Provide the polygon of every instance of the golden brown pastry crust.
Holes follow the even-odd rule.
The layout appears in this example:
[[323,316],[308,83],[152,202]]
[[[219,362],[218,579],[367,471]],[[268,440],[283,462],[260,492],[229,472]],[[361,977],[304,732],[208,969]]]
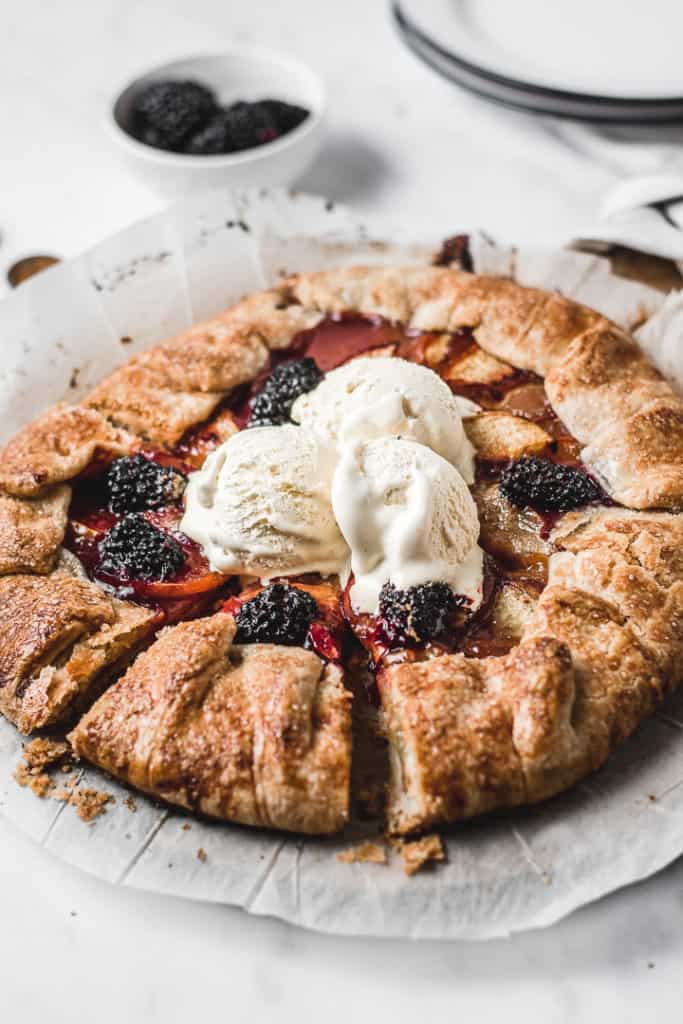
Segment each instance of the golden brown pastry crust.
[[41,497],[24,499],[0,493],[0,576],[15,573],[48,573],[54,567],[58,549],[62,542],[67,524],[67,515],[71,494],[70,487],[59,484]]
[[154,645],[136,660],[125,676],[99,699],[70,735],[75,752],[146,792],[211,816],[253,825],[309,833],[330,833],[339,830],[347,820],[350,765],[350,696],[343,687],[340,670],[303,649],[260,645],[233,647],[235,624],[231,616],[220,613],[209,618],[182,624],[164,631]]
[[519,368],[531,370],[544,375],[567,348],[572,339],[592,325],[607,323],[600,315],[554,293],[524,287],[506,279],[472,274],[447,268],[425,267],[392,268],[354,267],[303,275],[287,283],[292,293],[305,307],[327,314],[353,310],[405,323],[415,329],[434,331],[452,331],[465,327],[472,328],[476,341],[485,351]]
[[[78,475],[99,452],[122,455],[146,439],[170,446],[211,414],[231,389],[261,372],[271,351],[283,347],[329,314],[356,311],[439,333],[470,327],[481,349],[476,366],[456,368],[476,381],[520,368],[543,375],[553,408],[584,447],[582,456],[613,498],[633,509],[676,509],[683,506],[683,403],[627,336],[602,316],[559,295],[446,268],[356,268],[297,276],[138,356],[102,382],[80,407],[55,406],[8,443],[0,457],[0,560],[11,571],[49,572],[60,540],[66,490],[50,490]],[[402,833],[554,794],[599,765],[678,680],[683,668],[683,517],[663,512],[595,509],[565,516],[553,533],[550,582],[533,609],[530,599],[504,609],[522,640],[507,656],[479,661],[458,655],[388,668],[380,680],[394,766],[389,803],[390,826]],[[234,648],[232,620],[221,614],[168,630],[94,706],[72,733],[78,753],[143,790],[212,815],[242,822],[312,832],[335,831],[347,817],[350,744],[348,701],[338,670],[302,650],[267,646]],[[0,609],[8,609],[0,624],[0,708],[26,730],[64,714],[102,672],[150,628],[147,612],[111,600],[93,584],[67,576],[60,567],[45,577],[17,575],[0,579]],[[508,458],[546,442],[537,426],[534,440],[495,413],[471,421],[470,431],[482,450]]]
[[94,410],[59,403],[51,407],[15,435],[0,452],[0,490],[21,497],[33,497],[44,494],[49,487],[72,480],[91,463],[98,453],[117,456],[130,452],[138,442],[130,435],[113,427]]
[[220,316],[191,328],[168,341],[153,347],[113,372],[85,400],[86,405],[100,412],[113,423],[156,443],[174,446],[188,430],[206,420],[225,396],[238,385],[254,379],[266,364],[270,350],[288,346],[296,334],[320,321],[320,314],[289,304],[283,289],[260,293],[247,299]]
[[563,356],[545,377],[545,387],[554,409],[577,440],[585,444],[598,434],[604,424],[617,420],[622,421],[650,401],[660,396],[671,397],[671,388],[646,358],[633,340],[618,328],[609,325],[590,329],[575,337]]
[[68,717],[81,697],[86,697],[102,671],[109,668],[134,651],[141,639],[151,631],[155,617],[150,610],[111,598],[98,586],[58,568],[48,576],[30,575],[5,576],[0,579],[0,710],[26,734]]
[[512,716],[509,709],[488,686],[491,664],[459,654],[420,663],[406,663],[387,669],[380,681],[385,728],[389,739],[392,762],[388,807],[389,825],[392,831],[403,833],[426,828],[435,823],[459,820],[499,807],[524,802],[524,786],[519,759],[512,743]]
[[614,551],[628,564],[642,568],[662,587],[666,589],[683,579],[683,516],[656,512],[635,512],[627,509],[598,507],[565,514],[551,534],[551,541],[561,550],[576,553],[591,550]]
[[606,424],[582,451],[582,458],[601,481],[610,497],[622,504],[635,509],[657,508],[680,509],[682,504],[683,486],[683,400],[672,394],[651,401],[624,419],[616,419]]
[[683,594],[682,517],[665,513],[635,513],[628,510],[599,508],[569,515],[558,526],[552,537],[559,551],[551,557],[549,582],[525,625],[521,643],[506,656],[479,661],[456,654],[417,665],[409,663],[386,670],[380,681],[388,735],[393,749],[394,769],[389,804],[390,826],[399,833],[425,828],[439,821],[453,821],[497,807],[537,801],[557,793],[603,763],[615,746],[624,740],[678,682],[683,672]]
[[164,373],[140,360],[136,360],[124,365],[102,381],[85,401],[86,405],[113,423],[139,435],[142,439],[171,447],[192,427],[208,418],[221,400],[223,394],[212,392],[190,392],[170,387]]

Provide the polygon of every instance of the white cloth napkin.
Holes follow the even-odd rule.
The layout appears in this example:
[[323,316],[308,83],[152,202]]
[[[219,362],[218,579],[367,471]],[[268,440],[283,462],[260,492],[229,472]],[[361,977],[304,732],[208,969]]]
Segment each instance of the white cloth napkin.
[[600,128],[566,123],[557,129],[558,134],[571,146],[615,175],[615,184],[605,189],[594,218],[579,229],[576,240],[584,242],[620,244],[674,260],[683,269],[683,127],[653,126]]

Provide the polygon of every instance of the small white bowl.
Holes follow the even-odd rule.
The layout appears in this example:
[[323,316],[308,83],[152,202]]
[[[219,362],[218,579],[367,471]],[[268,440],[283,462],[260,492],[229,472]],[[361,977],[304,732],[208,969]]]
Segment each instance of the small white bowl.
[[[225,186],[238,189],[267,186],[289,185],[299,177],[314,159],[321,145],[324,128],[326,99],[323,80],[304,64],[266,49],[247,47],[236,47],[222,53],[178,60],[160,66],[134,79],[119,92],[112,105],[109,117],[110,132],[131,169],[148,184],[169,197],[206,188]],[[134,100],[142,89],[153,82],[166,79],[177,80],[192,79],[212,89],[223,106],[239,100],[277,99],[305,106],[311,113],[301,125],[275,141],[233,154],[201,156],[180,154],[153,148],[139,141],[128,131]]]

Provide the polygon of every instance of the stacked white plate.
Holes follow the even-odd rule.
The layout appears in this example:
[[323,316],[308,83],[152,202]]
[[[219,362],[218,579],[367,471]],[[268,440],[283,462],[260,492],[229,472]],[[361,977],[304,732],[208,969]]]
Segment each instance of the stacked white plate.
[[420,58],[444,76],[472,92],[503,105],[532,112],[595,122],[626,123],[669,123],[683,120],[683,66],[679,54],[683,30],[683,4],[678,0],[660,0],[654,5],[632,0],[564,0],[436,0],[393,0],[393,17],[402,39]]

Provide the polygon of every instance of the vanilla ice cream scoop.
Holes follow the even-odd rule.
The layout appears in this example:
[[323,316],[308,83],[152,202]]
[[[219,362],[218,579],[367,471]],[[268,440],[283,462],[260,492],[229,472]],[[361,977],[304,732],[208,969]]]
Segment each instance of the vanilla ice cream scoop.
[[304,427],[334,438],[339,445],[397,435],[426,445],[456,467],[468,483],[473,483],[474,451],[464,432],[461,417],[464,411],[446,383],[433,370],[398,358],[365,357],[356,359],[329,373],[314,390],[299,397],[292,407],[292,418]]
[[201,470],[191,475],[187,486],[185,513],[181,523],[182,531],[201,545],[214,571],[251,574],[266,578],[279,575],[311,572],[338,573],[348,561],[348,549],[334,518],[330,500],[330,489],[336,453],[312,435],[292,425],[244,430],[232,436],[208,457]]
[[479,525],[476,505],[460,473],[450,462],[424,445],[399,438],[380,438],[363,444],[347,445],[342,449],[332,485],[332,505],[336,519],[350,549],[350,569],[354,576],[350,599],[357,612],[377,612],[381,587],[390,580],[398,590],[433,581],[447,582],[455,592],[470,598],[473,607],[478,607],[482,599],[483,555],[478,545]]

